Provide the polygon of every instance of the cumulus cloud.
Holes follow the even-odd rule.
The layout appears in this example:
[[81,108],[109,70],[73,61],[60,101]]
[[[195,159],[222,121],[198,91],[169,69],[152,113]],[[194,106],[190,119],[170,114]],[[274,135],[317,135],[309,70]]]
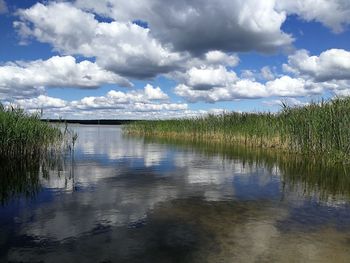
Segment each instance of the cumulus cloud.
[[169,96],[162,91],[159,87],[154,88],[152,85],[148,84],[147,84],[144,89],[144,92],[147,99],[152,100],[164,100],[169,98]]
[[239,62],[239,57],[235,54],[231,53],[227,53],[217,50],[211,50],[198,57],[193,57],[188,54],[183,61],[182,65],[179,65],[178,69],[169,73],[164,75],[179,82],[187,82],[189,78],[189,70],[203,70],[207,68],[218,69],[219,67],[226,68],[226,67],[231,68],[237,66]]
[[248,75],[252,77],[248,79],[245,73],[240,79],[235,72],[219,65],[218,67],[204,67],[200,69],[196,68],[192,68],[188,70],[184,82],[176,86],[174,90],[177,95],[182,97],[190,102],[194,102],[203,101],[212,103],[220,101],[228,101],[240,99],[244,99],[263,98],[271,96],[286,97],[292,97],[305,96],[322,93],[323,87],[314,83],[313,81],[306,80],[302,78],[293,78],[287,75],[273,79],[265,83],[261,83],[255,80],[254,75]]
[[350,94],[350,52],[342,49],[332,49],[322,52],[319,56],[315,55],[311,56],[307,50],[299,50],[288,57],[288,63],[283,65],[284,71],[294,74],[298,78],[302,78],[313,85],[333,93],[339,96],[345,96]]
[[211,67],[193,68],[189,69],[186,75],[186,80],[187,84],[195,89],[200,90],[206,90],[215,87],[225,86],[233,82],[237,79],[235,72],[229,71],[223,66],[219,66],[216,68]]
[[340,32],[344,30],[350,23],[349,17],[350,15],[350,2],[347,0],[280,0],[276,1],[277,9],[286,11],[289,14],[295,14],[301,17],[307,21],[317,21],[330,28],[335,32]]
[[204,53],[211,50],[236,51],[247,51],[256,50],[262,52],[271,52],[277,49],[288,46],[293,42],[293,38],[280,29],[286,18],[285,11],[279,11],[275,9],[275,0],[232,0],[234,1],[220,0],[214,2],[210,0],[181,0],[175,1],[167,0],[163,1],[155,0],[144,0],[140,1],[132,0],[126,2],[121,0],[104,0],[100,1],[82,0],[77,0],[74,5],[120,21],[132,21],[136,19],[140,19],[147,22],[152,30],[152,34],[163,43],[170,43],[177,51],[189,51],[195,54]]
[[230,101],[239,99],[258,98],[267,96],[266,90],[264,85],[260,83],[245,79],[244,80],[240,80],[227,86],[221,87],[215,87],[209,90],[196,90],[186,85],[182,84],[178,85],[175,89],[175,93],[190,102],[194,102],[203,101],[207,102],[212,103],[220,101]]
[[213,51],[208,51],[205,55],[205,59],[204,63],[208,65],[219,65],[235,67],[239,62],[239,58],[235,55],[229,55],[221,51],[217,50],[211,50]]
[[14,25],[24,40],[33,37],[39,41],[51,44],[55,50],[65,54],[76,55],[81,55],[96,58],[96,63],[104,68],[124,76],[138,78],[147,78],[156,76],[157,74],[169,72],[175,68],[177,63],[181,58],[180,54],[172,52],[151,36],[149,29],[141,27],[128,21],[124,22],[113,21],[108,23],[98,21],[93,14],[85,12],[68,3],[57,3],[53,2],[46,5],[38,3],[28,9],[19,10],[17,13],[20,20],[15,22]]
[[19,99],[15,101],[15,105],[19,106],[20,108],[31,109],[36,109],[40,108],[44,109],[55,108],[61,108],[65,107],[68,103],[62,99],[50,97],[45,95],[39,95],[39,96],[35,98],[23,99]]
[[350,52],[342,49],[331,49],[321,53],[319,56],[311,56],[307,50],[300,50],[295,53],[288,58],[288,64],[284,65],[285,70],[291,72],[295,74],[313,78],[317,82],[321,82],[335,80],[350,80]]
[[272,81],[266,82],[266,88],[269,95],[270,96],[293,97],[304,96],[316,94],[321,94],[323,90],[319,85],[315,85],[313,82],[309,82],[301,78],[293,78],[289,76],[283,76]]
[[73,118],[78,116],[86,118],[90,117],[92,113],[95,117],[99,116],[105,118],[126,118],[131,117],[137,119],[152,115],[156,118],[158,112],[163,116],[173,113],[177,116],[188,113],[188,105],[184,103],[172,103],[168,101],[168,95],[163,92],[160,88],[148,84],[141,90],[133,90],[126,92],[112,90],[103,96],[97,96],[85,97],[79,100],[68,101],[44,95],[39,95],[38,97],[30,98],[17,99],[11,102],[4,103],[7,105],[16,105],[30,112],[34,112],[40,109],[44,109],[45,117],[56,118],[60,117]]
[[171,110],[182,109],[188,108],[186,104],[170,104],[167,102],[161,104],[152,102],[153,101],[165,100],[168,99],[168,95],[163,92],[159,87],[154,88],[151,84],[147,84],[143,90],[134,90],[129,92],[125,92],[112,90],[108,92],[105,96],[93,97],[86,97],[78,101],[73,101],[69,104],[75,108],[82,109],[115,109],[134,108],[135,110],[144,111],[153,107],[149,105],[155,105],[154,108]]
[[43,91],[45,87],[68,87],[91,88],[95,88],[102,84],[111,83],[129,87],[133,84],[116,74],[103,69],[94,63],[86,60],[79,62],[72,56],[65,56],[63,57],[55,56],[47,60],[39,60],[28,62],[21,61],[15,62],[10,62],[0,67],[0,93],[3,98],[8,97],[15,97],[35,95]]

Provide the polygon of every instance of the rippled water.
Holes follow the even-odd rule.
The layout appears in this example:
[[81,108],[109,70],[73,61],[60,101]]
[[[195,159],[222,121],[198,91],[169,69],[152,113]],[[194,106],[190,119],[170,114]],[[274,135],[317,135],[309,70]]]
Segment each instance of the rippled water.
[[60,160],[21,164],[16,161],[1,161],[0,169],[0,262],[255,262],[350,262],[350,213],[349,204],[350,180],[345,167],[328,167],[322,163],[313,164],[298,157],[222,145],[215,145],[174,141],[157,141],[123,136],[119,126],[72,126],[79,134],[74,156],[67,156]]

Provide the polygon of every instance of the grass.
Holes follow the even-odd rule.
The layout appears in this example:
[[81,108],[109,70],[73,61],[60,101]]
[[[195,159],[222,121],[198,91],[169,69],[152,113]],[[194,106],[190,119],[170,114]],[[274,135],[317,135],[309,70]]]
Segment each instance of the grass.
[[40,120],[40,114],[27,114],[22,109],[12,108],[6,108],[0,104],[0,157],[12,157],[16,158],[31,157],[39,155],[44,151],[55,145],[60,143],[63,139],[63,134],[60,129]]
[[266,147],[279,148],[289,152],[295,152],[305,154],[316,157],[321,155],[330,157],[335,160],[347,160],[350,154],[350,98],[337,98],[326,102],[314,103],[301,107],[290,107],[283,104],[281,111],[276,114],[268,113],[226,113],[219,115],[209,115],[201,117],[186,119],[143,121],[131,123],[125,127],[125,132],[129,134],[160,137],[168,137],[195,140],[205,140],[233,144],[238,143],[254,147]]

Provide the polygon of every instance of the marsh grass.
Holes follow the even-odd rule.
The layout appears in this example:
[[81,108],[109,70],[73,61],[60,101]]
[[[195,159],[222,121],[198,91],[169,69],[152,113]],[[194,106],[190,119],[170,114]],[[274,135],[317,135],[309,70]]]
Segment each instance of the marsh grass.
[[39,155],[47,150],[53,149],[62,144],[63,134],[60,129],[40,120],[40,114],[27,114],[21,109],[11,107],[7,108],[0,104],[0,157],[24,158],[31,158]]
[[254,147],[265,147],[278,148],[290,152],[303,153],[316,158],[319,156],[327,156],[334,160],[340,161],[349,160],[350,150],[350,98],[337,98],[327,102],[323,101],[317,103],[315,102],[303,107],[291,107],[283,104],[281,111],[276,114],[268,113],[224,113],[220,115],[209,115],[202,117],[187,119],[145,121],[135,122],[125,126],[125,133],[146,136],[169,137],[196,140],[206,140],[231,144],[238,143]]

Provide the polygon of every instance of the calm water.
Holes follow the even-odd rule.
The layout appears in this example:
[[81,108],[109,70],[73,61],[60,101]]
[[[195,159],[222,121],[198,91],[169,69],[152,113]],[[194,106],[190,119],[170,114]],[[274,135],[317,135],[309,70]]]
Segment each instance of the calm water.
[[118,126],[72,126],[79,134],[74,157],[67,156],[59,160],[25,164],[15,161],[2,161],[0,168],[0,262],[254,262],[350,262],[350,209],[349,204],[350,180],[345,167],[327,167],[321,163],[314,165],[295,157],[240,148],[166,141],[149,141],[145,139],[125,137]]

